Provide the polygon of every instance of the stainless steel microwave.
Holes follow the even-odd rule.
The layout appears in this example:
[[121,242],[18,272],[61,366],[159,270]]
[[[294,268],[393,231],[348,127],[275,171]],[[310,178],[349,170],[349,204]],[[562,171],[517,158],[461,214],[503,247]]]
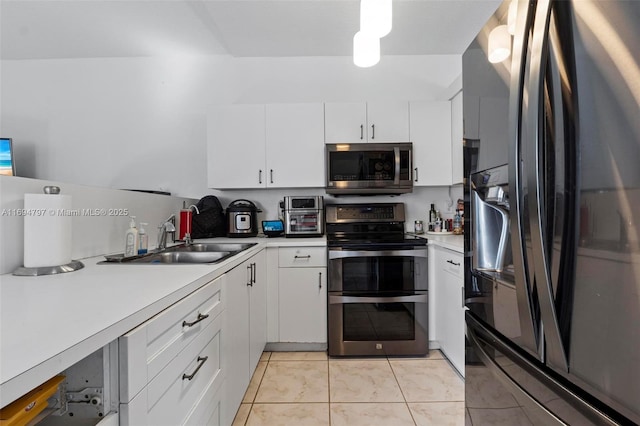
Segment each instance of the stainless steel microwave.
[[413,154],[412,143],[370,143],[348,144],[326,144],[326,193],[339,195],[396,194],[412,192],[413,188],[412,172],[413,168]]

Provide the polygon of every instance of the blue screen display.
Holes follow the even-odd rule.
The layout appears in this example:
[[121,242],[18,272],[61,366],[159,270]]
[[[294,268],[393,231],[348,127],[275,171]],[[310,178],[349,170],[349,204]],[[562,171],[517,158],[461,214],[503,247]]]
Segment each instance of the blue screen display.
[[12,176],[14,168],[12,153],[11,139],[5,138],[0,138],[0,174],[5,175]]
[[274,220],[276,221],[263,221],[262,223],[264,232],[279,232],[284,230],[283,226],[283,222],[279,220]]

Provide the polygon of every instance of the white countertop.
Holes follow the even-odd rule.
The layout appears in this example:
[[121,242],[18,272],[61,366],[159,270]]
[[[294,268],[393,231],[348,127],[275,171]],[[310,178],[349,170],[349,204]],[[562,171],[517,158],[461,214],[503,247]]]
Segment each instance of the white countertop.
[[78,271],[56,275],[35,277],[19,277],[8,274],[0,275],[0,407],[4,406],[32,389],[178,301],[202,286],[238,265],[265,247],[296,246],[326,246],[326,238],[219,238],[197,241],[228,242],[255,242],[259,244],[217,264],[137,265],[116,264],[106,265],[97,263],[104,260],[103,256],[81,259],[85,267]]
[[447,249],[462,253],[464,252],[464,236],[460,235],[431,233],[418,234],[412,233],[408,233],[408,235],[412,235],[421,238],[427,239],[429,244],[434,244]]

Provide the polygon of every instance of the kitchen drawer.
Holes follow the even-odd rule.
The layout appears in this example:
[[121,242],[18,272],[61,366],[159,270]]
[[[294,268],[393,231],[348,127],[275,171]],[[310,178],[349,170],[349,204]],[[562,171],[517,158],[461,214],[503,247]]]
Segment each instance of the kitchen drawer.
[[119,340],[120,362],[120,402],[124,403],[128,402],[192,341],[222,312],[224,305],[222,294],[221,278],[219,277],[123,336]]
[[[224,374],[221,364],[222,339],[224,315],[219,315],[210,324],[141,391],[129,403],[120,405],[121,413],[120,422],[121,426],[133,426],[146,425],[151,426],[193,424],[205,417],[215,417],[220,404],[208,399],[219,393],[224,379]],[[189,381],[188,374],[193,377]]]
[[325,247],[281,247],[279,250],[279,267],[321,267],[326,266],[327,251]]
[[436,255],[436,267],[457,277],[464,280],[464,266],[463,257],[461,254],[445,249],[440,248],[435,251]]

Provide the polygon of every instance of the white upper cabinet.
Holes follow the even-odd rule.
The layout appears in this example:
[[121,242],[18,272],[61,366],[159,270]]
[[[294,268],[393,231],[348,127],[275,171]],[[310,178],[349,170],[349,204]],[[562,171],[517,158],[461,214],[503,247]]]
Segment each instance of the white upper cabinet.
[[395,142],[409,142],[409,102],[403,102],[337,103],[325,103],[325,143]]
[[208,116],[207,131],[208,187],[220,189],[257,188],[265,187],[266,183],[265,150],[265,105],[233,105],[215,108]]
[[235,105],[220,107],[211,112],[208,117],[208,187],[219,189],[286,188],[324,187],[324,134],[323,103],[313,104]]
[[452,150],[451,103],[447,101],[410,102],[410,139],[413,144],[414,171],[414,186],[446,186],[452,184]]
[[316,104],[272,104],[266,105],[266,183],[267,187],[324,187],[324,134],[323,103]]
[[461,91],[451,99],[451,135],[452,169],[452,184],[456,184],[463,183],[463,101],[463,92]]
[[367,141],[367,114],[366,103],[324,103],[325,133],[325,143],[359,143]]
[[406,142],[410,141],[409,123],[409,102],[399,101],[401,102],[367,102],[367,132],[369,142]]

